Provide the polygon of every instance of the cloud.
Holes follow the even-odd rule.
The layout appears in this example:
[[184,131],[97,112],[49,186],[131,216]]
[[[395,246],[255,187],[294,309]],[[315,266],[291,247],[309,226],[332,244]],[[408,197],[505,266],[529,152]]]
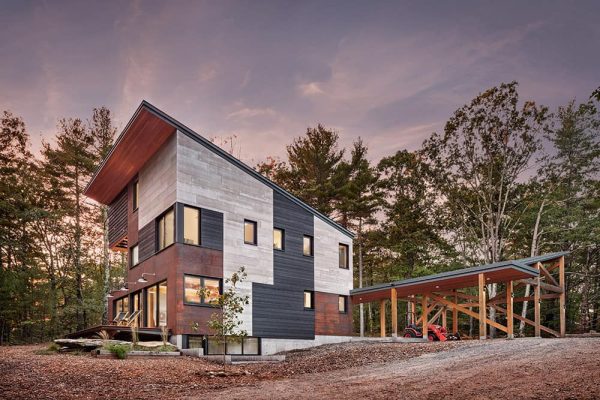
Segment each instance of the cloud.
[[245,119],[258,117],[265,116],[275,116],[277,113],[271,108],[252,108],[244,107],[228,114],[226,119]]
[[301,84],[297,87],[303,95],[306,96],[312,96],[322,94],[324,93],[319,84],[319,83],[315,82],[311,82],[309,83]]
[[210,64],[202,65],[198,73],[198,77],[200,82],[206,82],[212,80],[218,75],[218,71],[217,66],[215,63],[208,63]]

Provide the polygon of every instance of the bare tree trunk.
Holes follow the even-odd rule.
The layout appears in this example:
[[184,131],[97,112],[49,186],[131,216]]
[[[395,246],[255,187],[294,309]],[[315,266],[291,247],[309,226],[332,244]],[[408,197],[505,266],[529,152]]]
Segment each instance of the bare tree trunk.
[[[363,288],[363,265],[362,242],[362,218],[359,218],[358,236],[359,252],[359,288]],[[364,306],[362,301],[359,306],[360,333],[360,337],[364,337],[365,326],[364,325]]]
[[104,272],[103,293],[103,305],[102,324],[108,324],[108,296],[110,289],[110,264],[108,236],[108,211],[106,206],[102,206],[101,210],[102,214],[103,228],[103,268]]
[[75,218],[75,231],[74,235],[75,247],[75,255],[74,260],[76,287],[77,311],[77,330],[81,330],[85,328],[86,322],[86,317],[83,299],[83,276],[81,260],[81,242],[82,238],[81,215],[80,193],[79,180],[79,172],[76,166],[75,173],[75,199],[76,203]]

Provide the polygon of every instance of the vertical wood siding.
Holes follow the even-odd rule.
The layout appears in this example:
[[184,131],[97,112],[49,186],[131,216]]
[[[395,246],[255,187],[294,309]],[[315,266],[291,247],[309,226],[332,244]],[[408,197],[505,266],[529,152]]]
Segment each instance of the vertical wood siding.
[[108,232],[109,246],[112,247],[125,236],[127,235],[128,221],[128,201],[127,191],[126,189],[109,205],[108,212]]

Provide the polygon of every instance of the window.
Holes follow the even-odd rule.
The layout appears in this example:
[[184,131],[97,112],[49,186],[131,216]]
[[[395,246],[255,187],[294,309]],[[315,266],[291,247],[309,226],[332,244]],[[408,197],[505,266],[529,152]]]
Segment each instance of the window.
[[199,239],[200,227],[199,209],[194,208],[185,206],[183,207],[184,221],[184,243],[188,244],[199,245],[200,243]]
[[128,298],[127,296],[122,298],[115,301],[114,306],[114,313],[113,311],[114,316],[121,312],[129,312],[128,302]]
[[304,309],[313,309],[314,307],[313,296],[313,292],[311,291],[304,291]]
[[158,300],[157,295],[157,286],[151,286],[146,291],[146,326],[152,328],[157,327],[157,308],[158,310],[157,303]]
[[139,262],[139,249],[138,245],[136,245],[131,248],[131,266],[136,266]]
[[184,275],[184,302],[188,304],[194,304],[213,305],[217,303],[221,288],[221,280],[219,279],[188,275]]
[[273,248],[277,250],[284,250],[284,230],[278,228],[274,228],[273,233]]
[[158,287],[159,294],[158,303],[158,316],[159,314],[158,320],[159,326],[166,326],[167,324],[167,286],[167,282],[165,281],[160,283]]
[[303,238],[303,254],[306,256],[313,256],[314,250],[313,241],[313,237],[311,236],[305,235]]
[[346,313],[347,311],[347,297],[342,295],[341,294],[338,298],[338,309],[340,313]]
[[158,251],[159,251],[174,243],[174,213],[173,209],[170,209],[158,219],[157,223],[158,227]]
[[339,268],[348,269],[349,269],[349,245],[339,243]]
[[211,336],[207,338],[207,354],[212,355],[223,354],[224,351],[228,354],[258,355],[260,350],[259,338],[254,337],[246,337],[235,340],[228,338],[226,339],[226,343],[219,342],[215,337]]
[[[141,303],[141,292],[138,292],[132,295],[132,313],[142,310]],[[142,318],[141,312],[135,319],[135,323],[137,327],[140,327],[142,322]]]
[[255,221],[245,220],[244,223],[244,243],[249,244],[256,245],[257,243],[257,224]]
[[132,201],[133,211],[136,211],[139,207],[139,181],[136,181],[133,185]]

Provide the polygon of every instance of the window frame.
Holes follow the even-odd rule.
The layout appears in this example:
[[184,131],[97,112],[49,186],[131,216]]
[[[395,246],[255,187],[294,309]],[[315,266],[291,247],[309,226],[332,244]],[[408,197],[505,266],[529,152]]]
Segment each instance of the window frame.
[[223,295],[223,279],[221,278],[207,276],[194,274],[189,274],[183,273],[183,304],[193,306],[208,307],[219,308],[219,304],[213,304],[206,302],[204,296],[200,296],[200,302],[191,302],[186,300],[185,291],[186,287],[185,286],[186,281],[186,277],[196,278],[200,278],[200,289],[206,288],[205,283],[206,279],[219,281],[219,295]]
[[274,235],[276,230],[281,232],[281,248],[279,248],[275,247],[275,243],[273,243],[273,249],[279,251],[285,251],[285,230],[281,228],[275,227],[273,229],[273,233]]
[[[314,291],[310,290],[304,290],[303,293],[303,306],[304,310],[309,310],[313,311],[315,308],[315,302],[314,295]],[[306,307],[305,304],[305,297],[307,293],[310,294],[311,305],[310,307]]]
[[[338,295],[338,310],[340,314],[347,314],[348,312],[348,296],[344,295]],[[340,299],[343,299],[344,309],[342,312],[340,309]]]
[[[350,248],[348,244],[343,243],[339,243],[338,250],[338,266],[340,269],[344,269],[348,270],[349,268],[349,250]],[[339,253],[339,249],[344,246],[346,254],[345,259],[345,266],[341,266],[340,264]]]
[[[314,257],[314,236],[313,236],[305,234],[303,236],[302,248],[302,252],[303,256],[308,257]],[[304,241],[306,238],[310,239],[310,254],[306,254],[304,251]]]
[[[246,219],[244,219],[243,230],[243,236],[244,244],[257,246],[258,244],[257,235],[258,225],[257,221]],[[246,241],[246,225],[247,223],[252,224],[254,228],[253,233],[253,242],[250,242]]]
[[133,182],[132,195],[132,206],[133,212],[137,211],[139,208],[139,179],[136,179],[134,183]]
[[[137,242],[135,245],[131,246],[130,251],[130,268],[136,267],[140,263],[139,254],[139,245]],[[137,249],[137,262],[134,262],[134,253],[136,253],[135,249],[136,251]]]
[[[166,249],[176,243],[177,235],[177,217],[175,207],[171,206],[157,217],[155,220],[155,250],[156,248],[155,254]],[[173,212],[173,234],[172,243],[164,246],[165,247],[160,248],[160,231],[159,227],[161,223],[161,220],[164,220],[166,216],[169,212]]]
[[[181,208],[182,216],[181,220],[183,224],[182,229],[182,234],[181,239],[183,244],[195,246],[202,246],[201,229],[202,221],[201,223],[202,217],[202,212],[201,208],[183,204]],[[198,225],[197,229],[198,235],[198,244],[190,243],[185,243],[185,208],[194,209],[192,210],[197,210],[198,214]]]

